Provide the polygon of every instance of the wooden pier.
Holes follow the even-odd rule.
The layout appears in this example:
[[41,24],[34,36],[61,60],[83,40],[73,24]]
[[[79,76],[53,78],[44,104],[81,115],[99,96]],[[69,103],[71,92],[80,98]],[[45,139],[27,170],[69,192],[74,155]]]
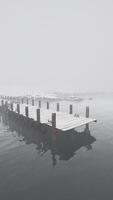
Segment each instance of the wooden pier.
[[[53,167],[61,160],[65,160],[66,161],[70,159],[75,155],[76,155],[78,150],[82,147],[86,148],[88,150],[92,149],[92,145],[96,140],[96,138],[92,136],[88,125],[87,124],[83,130],[78,132],[77,130],[71,129],[73,130],[64,131],[52,128],[49,126],[44,124],[39,124],[35,121],[22,115],[17,115],[19,114],[11,111],[6,112],[3,108],[4,111],[0,113],[0,116],[4,125],[8,126],[9,130],[14,131],[16,131],[16,135],[19,136],[21,142],[23,141],[24,143],[28,145],[30,144],[34,144],[36,149],[41,156],[46,155],[44,154],[48,152],[46,151],[50,151],[51,155],[51,159]],[[1,106],[0,108],[0,112],[1,111]]]
[[34,119],[32,120],[39,122],[37,123],[45,124],[49,126],[53,127],[59,130],[65,131],[73,129],[83,125],[88,124],[92,122],[96,122],[98,120],[90,118],[89,117],[89,107],[86,107],[86,116],[84,117],[77,115],[76,116],[73,112],[73,105],[70,105],[69,108],[69,114],[60,111],[60,106],[58,102],[56,105],[56,111],[51,109],[50,108],[50,104],[48,101],[47,104],[46,109],[42,107],[41,106],[41,102],[39,99],[38,106],[34,104],[34,100],[32,99],[31,103],[29,105],[29,101],[27,98],[26,103],[22,101],[24,100],[22,98],[21,101],[18,102],[17,100],[13,98],[13,102],[11,98],[6,98],[5,96],[5,100],[3,97],[1,100],[1,106],[6,106],[6,108],[10,111],[17,113],[18,115],[22,115],[26,117],[27,118]]

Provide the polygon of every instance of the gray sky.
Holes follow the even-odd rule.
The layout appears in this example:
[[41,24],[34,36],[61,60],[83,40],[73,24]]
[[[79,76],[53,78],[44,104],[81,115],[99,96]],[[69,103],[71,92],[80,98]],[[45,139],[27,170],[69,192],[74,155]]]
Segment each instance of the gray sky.
[[113,0],[81,0],[77,1],[73,0],[59,0],[55,1],[51,0],[1,0],[0,3],[0,73],[1,71],[0,80],[0,93],[29,92],[37,90],[44,91],[82,92],[88,92],[113,91],[113,11]]

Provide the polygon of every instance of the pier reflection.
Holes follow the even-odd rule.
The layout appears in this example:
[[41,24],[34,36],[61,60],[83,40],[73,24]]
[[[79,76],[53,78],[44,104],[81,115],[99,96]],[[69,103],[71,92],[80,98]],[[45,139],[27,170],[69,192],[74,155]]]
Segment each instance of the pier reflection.
[[90,133],[89,127],[87,124],[83,132],[78,132],[74,130],[67,131],[65,132],[54,129],[45,125],[41,125],[37,127],[37,126],[33,125],[32,121],[28,120],[27,124],[24,120],[20,119],[11,119],[11,117],[5,116],[6,115],[2,116],[3,123],[4,123],[9,126],[10,131],[16,131],[20,139],[21,137],[20,141],[24,141],[27,144],[35,144],[37,150],[41,156],[47,152],[48,151],[50,151],[52,156],[52,162],[53,168],[57,163],[57,159],[66,161],[72,158],[81,147],[85,147],[88,151],[92,149],[92,143],[96,141],[96,140]]

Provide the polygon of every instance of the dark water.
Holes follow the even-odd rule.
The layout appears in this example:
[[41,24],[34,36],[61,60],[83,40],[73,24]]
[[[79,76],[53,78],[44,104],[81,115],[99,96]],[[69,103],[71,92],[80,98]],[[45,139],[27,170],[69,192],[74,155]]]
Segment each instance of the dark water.
[[[75,134],[73,131],[67,134],[53,133],[46,130],[39,131],[33,128],[24,127],[22,124],[10,122],[6,123],[0,122],[0,200],[36,200],[34,199],[43,200],[112,200],[113,198],[113,95],[93,95],[93,100],[88,100],[89,96],[85,96],[85,100],[79,103],[75,103],[74,108],[76,113],[84,114],[84,109],[86,105],[90,105],[90,115],[98,120],[98,122],[93,124],[88,127],[82,127],[82,129],[76,129]],[[62,109],[66,110],[66,106],[62,101]]]

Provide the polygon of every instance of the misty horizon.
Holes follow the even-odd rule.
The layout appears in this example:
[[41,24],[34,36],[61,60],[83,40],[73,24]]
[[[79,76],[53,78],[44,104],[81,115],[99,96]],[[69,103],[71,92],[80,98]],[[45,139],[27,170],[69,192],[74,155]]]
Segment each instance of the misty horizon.
[[0,95],[13,96],[24,96],[29,95],[34,96],[39,95],[44,96],[48,95],[61,94],[76,95],[75,96],[81,95],[85,95],[85,94],[89,95],[102,94],[100,95],[104,94],[102,95],[107,94],[105,95],[109,94],[113,94],[113,91],[87,91],[88,92],[82,91],[83,92],[76,91],[72,91],[58,90],[54,91],[50,90],[40,90],[37,88],[38,89],[34,88],[29,88],[31,87],[25,88],[16,86],[14,87],[0,87]]
[[78,92],[112,92],[113,90],[112,68],[113,62],[112,56],[113,32],[112,24],[113,16],[113,5],[112,1],[82,1],[76,2],[72,0],[69,2],[63,0],[55,2],[49,0],[48,2],[44,1],[38,2],[36,0],[30,1],[7,1],[0,1],[0,52],[1,56],[0,63],[1,74],[0,81],[0,93],[7,92],[12,93],[16,92],[19,93],[23,93],[35,90],[45,91]]

